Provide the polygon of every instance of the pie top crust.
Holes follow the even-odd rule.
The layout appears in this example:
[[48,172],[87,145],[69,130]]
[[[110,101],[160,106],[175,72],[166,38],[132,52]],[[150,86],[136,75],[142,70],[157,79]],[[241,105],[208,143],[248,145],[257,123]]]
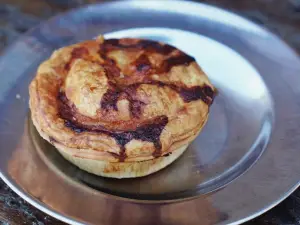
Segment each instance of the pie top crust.
[[55,51],[48,60],[44,61],[39,67],[36,75],[30,85],[30,105],[33,122],[42,136],[51,142],[76,153],[79,157],[111,161],[142,161],[162,156],[168,154],[193,140],[203,127],[208,117],[209,108],[216,94],[216,90],[196,62],[194,58],[172,46],[154,41],[129,38],[104,40],[101,35],[99,38],[64,47]]

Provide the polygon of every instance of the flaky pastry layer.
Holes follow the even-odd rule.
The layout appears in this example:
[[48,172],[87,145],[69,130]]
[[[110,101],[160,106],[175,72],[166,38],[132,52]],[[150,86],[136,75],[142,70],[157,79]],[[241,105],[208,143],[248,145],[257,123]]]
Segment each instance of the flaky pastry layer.
[[204,73],[192,57],[172,46],[153,41],[129,38],[123,39],[111,39],[105,40],[100,37],[96,39],[61,48],[53,53],[50,58],[41,64],[29,88],[31,113],[34,124],[41,135],[63,152],[67,152],[77,158],[99,160],[110,162],[139,162],[161,157],[185,146],[191,142],[201,130],[208,118],[209,107],[213,101],[216,91]]

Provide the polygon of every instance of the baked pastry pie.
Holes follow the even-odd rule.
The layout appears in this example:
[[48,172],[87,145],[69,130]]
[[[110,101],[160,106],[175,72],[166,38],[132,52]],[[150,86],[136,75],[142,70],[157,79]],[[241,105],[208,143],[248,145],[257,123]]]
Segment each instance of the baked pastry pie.
[[65,158],[85,171],[101,176],[118,178],[139,177],[153,173],[165,167],[179,157],[202,129],[208,117],[209,108],[213,101],[216,91],[204,73],[192,57],[170,45],[148,40],[129,38],[104,40],[101,36],[96,39],[82,42],[56,50],[51,57],[40,65],[36,75],[29,87],[30,97],[30,106],[33,123],[41,136],[57,148]]

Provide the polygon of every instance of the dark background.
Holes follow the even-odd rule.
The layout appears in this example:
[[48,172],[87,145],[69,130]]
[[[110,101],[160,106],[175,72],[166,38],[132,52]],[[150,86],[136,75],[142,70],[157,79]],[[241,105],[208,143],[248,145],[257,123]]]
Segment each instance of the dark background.
[[[256,23],[266,27],[273,32],[283,38],[286,42],[300,53],[300,0],[200,0],[197,2],[204,2],[224,8],[233,11],[242,16],[248,18]],[[39,23],[56,14],[72,8],[91,3],[105,1],[87,0],[0,0],[0,56],[4,47],[10,44],[20,35]],[[4,183],[0,178],[0,225],[30,224],[41,225],[46,224],[53,225],[65,224],[56,220],[36,209],[27,203],[15,194]],[[288,198],[276,207],[263,215],[245,224],[246,225],[300,225],[300,188]]]

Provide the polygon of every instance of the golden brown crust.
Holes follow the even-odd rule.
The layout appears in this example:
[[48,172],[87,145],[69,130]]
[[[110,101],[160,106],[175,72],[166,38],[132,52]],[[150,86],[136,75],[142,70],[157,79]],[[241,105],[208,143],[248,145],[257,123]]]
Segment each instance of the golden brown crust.
[[38,131],[43,138],[54,145],[59,152],[64,158],[77,166],[81,169],[93,174],[106,177],[115,178],[123,178],[142,177],[153,173],[162,169],[170,164],[174,161],[181,156],[188,146],[187,144],[182,146],[182,144],[178,143],[173,147],[180,146],[182,147],[174,149],[168,153],[161,157],[156,158],[152,159],[148,159],[141,157],[131,162],[114,162],[107,160],[106,153],[98,152],[95,153],[95,151],[86,149],[79,149],[69,148],[54,141],[49,138],[45,133],[39,130]]
[[187,146],[185,145],[178,149],[177,149],[170,154],[165,156],[152,159],[144,161],[128,162],[110,162],[106,161],[87,158],[74,157],[71,151],[66,151],[66,149],[57,147],[57,148],[63,157],[72,163],[78,166],[79,168],[99,176],[118,178],[122,178],[143,177],[158,171],[162,169],[170,164],[174,161],[186,150]]
[[110,162],[124,161],[129,162],[148,160],[165,155],[191,142],[201,130],[207,119],[209,107],[215,97],[215,89],[192,57],[171,46],[152,41],[136,39],[104,40],[101,38],[62,48],[54,52],[50,58],[41,64],[34,79],[30,85],[30,105],[33,122],[42,136],[54,144],[66,149],[80,149],[83,158],[106,160]]

